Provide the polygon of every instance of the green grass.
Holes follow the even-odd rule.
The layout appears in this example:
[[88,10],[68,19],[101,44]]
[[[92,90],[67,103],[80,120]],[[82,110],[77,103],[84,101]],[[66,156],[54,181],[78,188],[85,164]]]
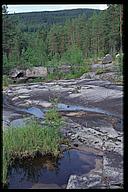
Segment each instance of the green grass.
[[45,153],[49,153],[56,157],[59,155],[60,151],[59,149],[60,143],[62,139],[60,134],[59,129],[62,123],[62,120],[55,108],[53,108],[46,113],[45,124],[42,126],[37,120],[33,119],[26,124],[25,126],[21,127],[10,127],[3,132],[3,183],[7,182],[7,174],[8,167],[12,160],[16,157],[22,158],[22,155],[28,155],[33,156],[33,155],[35,151],[39,151]]
[[72,66],[71,71],[70,71],[67,73],[63,73],[58,71],[57,73],[55,72],[48,75],[45,79],[45,81],[50,80],[65,79],[73,79],[78,78],[85,73],[90,71],[90,67],[88,65],[85,65],[81,66],[77,67],[79,66]]
[[11,79],[6,75],[3,75],[2,84],[3,84],[3,88],[10,86],[8,85],[12,83]]
[[7,180],[8,180],[7,176],[8,172],[8,167],[10,162],[10,158],[8,153],[6,152],[5,151],[5,146],[3,149],[3,178],[2,178],[4,186],[6,183],[7,185]]

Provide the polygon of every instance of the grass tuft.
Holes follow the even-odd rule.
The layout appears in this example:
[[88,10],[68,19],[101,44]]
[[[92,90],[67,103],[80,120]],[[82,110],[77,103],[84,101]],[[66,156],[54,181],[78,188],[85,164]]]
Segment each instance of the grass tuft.
[[46,123],[42,126],[37,120],[33,119],[29,120],[26,125],[25,125],[21,127],[10,127],[3,132],[3,183],[7,183],[7,179],[8,171],[7,173],[8,168],[11,163],[12,160],[16,158],[16,157],[21,158],[23,154],[29,155],[32,156],[36,151],[40,151],[41,153],[45,154],[49,153],[56,157],[58,156],[60,152],[59,148],[61,139],[62,139],[60,134],[59,129],[62,123],[62,120],[59,114],[56,110],[57,109],[53,108],[46,113],[45,122]]

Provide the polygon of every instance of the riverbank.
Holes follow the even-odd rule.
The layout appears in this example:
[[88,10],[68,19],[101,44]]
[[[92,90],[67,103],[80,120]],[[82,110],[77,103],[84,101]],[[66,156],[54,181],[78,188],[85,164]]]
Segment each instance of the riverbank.
[[[123,115],[123,88],[121,85],[117,85],[107,80],[101,80],[82,78],[66,80],[57,80],[50,82],[44,82],[29,84],[25,84],[13,85],[4,91],[4,98],[6,98],[3,103],[4,130],[8,127],[7,122],[14,125],[19,122],[22,124],[25,119],[34,116],[40,120],[43,125],[44,118],[41,118],[41,114],[45,115],[45,114],[52,106],[52,100],[57,100],[56,106],[59,113],[64,119],[65,123],[61,130],[62,135],[69,140],[71,147],[76,147],[78,151],[81,149],[92,153],[96,155],[101,155],[101,159],[97,161],[95,167],[86,174],[81,173],[77,175],[77,172],[67,176],[67,183],[65,188],[88,188],[92,187],[107,188],[108,186],[111,188],[118,185],[123,184],[123,123],[122,119]],[[104,178],[108,178],[109,185],[104,183]],[[87,186],[85,179],[91,185]],[[98,184],[95,184],[95,179],[97,180]],[[75,181],[77,181],[77,186],[75,185]],[[116,161],[117,158],[121,161]],[[93,174],[93,181],[91,179]],[[75,176],[71,175],[75,173]],[[34,186],[36,183],[34,180]],[[38,184],[36,186],[38,189]]]

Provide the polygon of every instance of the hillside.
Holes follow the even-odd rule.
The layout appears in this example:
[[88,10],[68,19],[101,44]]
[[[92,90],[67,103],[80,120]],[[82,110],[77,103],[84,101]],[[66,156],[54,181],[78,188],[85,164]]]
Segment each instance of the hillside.
[[[68,64],[72,65],[72,69],[79,65],[80,66],[79,73],[77,69],[77,75],[81,75],[89,70],[88,63],[95,61],[109,53],[114,58],[117,53],[121,50],[121,36],[122,38],[121,26],[122,20],[120,23],[121,15],[121,9],[120,5],[115,4],[109,6],[108,9],[102,11],[98,10],[90,9],[79,9],[71,10],[53,11],[37,12],[10,14],[3,12],[3,26],[2,30],[3,34],[3,67],[4,71],[8,74],[10,70],[17,67],[23,69],[34,67],[43,66],[50,66],[55,68],[64,64]],[[76,74],[73,70],[72,75]],[[5,9],[6,12],[6,6]]]
[[35,31],[38,27],[39,26],[50,26],[54,24],[62,24],[68,19],[70,19],[75,18],[81,15],[86,16],[84,17],[88,18],[92,16],[94,12],[97,13],[101,12],[101,10],[91,9],[73,9],[71,10],[67,10],[51,11],[33,12],[21,13],[9,14],[12,18],[17,19],[18,19],[21,24],[21,27],[23,31],[27,31],[31,32]]

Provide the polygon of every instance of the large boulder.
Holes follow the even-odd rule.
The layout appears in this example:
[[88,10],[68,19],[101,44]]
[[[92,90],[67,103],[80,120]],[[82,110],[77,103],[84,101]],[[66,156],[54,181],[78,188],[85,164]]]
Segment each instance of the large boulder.
[[25,75],[25,71],[23,70],[15,69],[10,72],[10,77],[14,79],[17,78],[24,77]]
[[109,54],[105,55],[105,56],[102,61],[102,64],[105,64],[112,63],[112,56]]
[[26,72],[25,76],[26,74],[26,77],[46,77],[48,73],[47,70],[47,68],[45,67],[32,67],[31,69],[27,69]]

